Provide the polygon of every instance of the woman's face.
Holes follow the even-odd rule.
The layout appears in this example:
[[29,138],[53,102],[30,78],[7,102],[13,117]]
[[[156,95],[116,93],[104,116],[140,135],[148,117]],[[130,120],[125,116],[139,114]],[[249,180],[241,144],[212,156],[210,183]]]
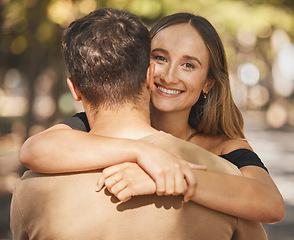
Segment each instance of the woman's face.
[[167,112],[174,112],[185,111],[190,112],[191,107],[196,103],[200,95],[201,91],[208,92],[211,87],[211,81],[207,81],[207,73],[209,65],[209,54],[205,44],[202,38],[196,30],[191,26],[185,23],[167,27],[156,34],[153,38],[151,44],[151,62],[155,64],[154,85],[151,96],[154,107],[160,111]]

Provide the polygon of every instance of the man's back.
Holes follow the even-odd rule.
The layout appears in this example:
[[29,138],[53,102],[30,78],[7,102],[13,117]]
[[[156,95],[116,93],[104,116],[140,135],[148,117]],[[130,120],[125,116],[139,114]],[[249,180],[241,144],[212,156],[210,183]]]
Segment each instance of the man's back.
[[[201,206],[193,202],[183,203],[181,196],[160,196],[152,195],[135,197],[124,203],[119,202],[107,190],[95,193],[95,185],[100,172],[54,175],[44,175],[31,172],[26,172],[22,179],[17,181],[13,197],[11,216],[11,223],[14,239],[119,239],[195,239],[199,240],[220,239],[267,239],[264,231],[260,224],[239,219]],[[161,146],[167,150],[171,149],[189,161],[198,163],[196,155],[202,155],[195,146],[163,133],[156,133],[142,139]],[[238,175],[238,170],[232,165],[224,160],[222,166],[225,167],[221,171]],[[218,171],[218,167],[214,169],[208,159],[208,169]]]

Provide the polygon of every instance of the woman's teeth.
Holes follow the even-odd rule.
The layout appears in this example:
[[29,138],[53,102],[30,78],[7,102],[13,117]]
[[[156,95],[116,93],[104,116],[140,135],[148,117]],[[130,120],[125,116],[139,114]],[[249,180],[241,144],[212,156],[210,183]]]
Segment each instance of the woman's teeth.
[[166,89],[161,86],[157,86],[157,87],[161,92],[165,92],[163,93],[174,95],[179,94],[183,91],[176,90],[172,90]]

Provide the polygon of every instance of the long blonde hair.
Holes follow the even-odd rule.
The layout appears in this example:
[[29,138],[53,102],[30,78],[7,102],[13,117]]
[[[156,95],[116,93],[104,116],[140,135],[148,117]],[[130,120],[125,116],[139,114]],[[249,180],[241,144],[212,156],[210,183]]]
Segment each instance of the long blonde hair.
[[168,16],[160,20],[150,31],[151,39],[159,32],[164,29],[175,24],[186,23],[194,27],[202,37],[209,52],[209,67],[207,75],[207,79],[216,82],[205,99],[203,93],[202,93],[196,104],[192,107],[189,118],[189,124],[199,133],[212,136],[220,135],[232,138],[238,138],[245,139],[244,130],[244,121],[240,111],[234,102],[231,91],[226,57],[223,45],[218,34],[212,25],[205,18],[188,13],[177,13]]

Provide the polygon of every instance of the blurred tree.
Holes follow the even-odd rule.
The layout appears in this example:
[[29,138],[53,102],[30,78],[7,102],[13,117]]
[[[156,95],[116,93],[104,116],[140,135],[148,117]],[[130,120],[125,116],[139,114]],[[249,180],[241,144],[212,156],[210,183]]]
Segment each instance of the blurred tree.
[[[238,43],[238,35],[240,39],[240,30],[248,28],[255,32],[256,44],[256,49],[242,49],[243,55],[249,57],[248,53],[257,50],[252,56],[257,56],[260,65],[270,71],[272,63],[272,56],[269,50],[270,36],[274,29],[281,28],[293,39],[294,35],[294,2],[290,0],[228,0],[224,1],[214,0],[83,0],[0,0],[0,9],[1,13],[0,22],[0,118],[1,116],[1,104],[4,105],[3,96],[13,94],[10,96],[24,95],[28,101],[28,108],[25,112],[25,116],[17,115],[10,119],[11,123],[21,120],[27,127],[28,132],[35,126],[48,127],[54,123],[67,117],[73,113],[61,109],[72,109],[73,104],[70,106],[64,93],[68,91],[65,81],[67,76],[60,49],[61,34],[63,29],[73,20],[88,13],[96,8],[105,7],[111,7],[129,10],[139,16],[148,26],[152,26],[157,20],[168,14],[181,11],[186,11],[198,14],[208,18],[220,33],[226,46],[233,70],[237,71],[238,55],[240,51],[240,43]],[[21,77],[21,83],[8,92],[6,84],[7,72],[15,68]],[[0,120],[0,133],[3,132],[3,121]],[[241,37],[251,35],[242,34]]]
[[[62,58],[59,50],[61,30],[59,26],[49,21],[47,17],[47,9],[49,1],[23,0],[14,0],[6,3],[1,10],[1,15],[3,20],[1,26],[1,80],[4,80],[3,76],[8,69],[17,69],[22,76],[23,84],[27,92],[26,96],[28,100],[29,107],[25,117],[24,122],[29,129],[36,124],[42,124],[46,125],[56,116],[40,121],[33,112],[33,108],[36,97],[36,83],[39,76],[43,73],[45,69],[49,67],[53,69],[57,75],[61,75]],[[59,89],[56,85],[55,97],[58,97]],[[56,82],[59,86],[59,81]]]
[[[294,8],[294,1],[292,0],[245,0],[243,1],[252,4],[263,4],[275,6],[281,8],[288,8],[292,10],[293,12]],[[243,0],[238,0],[241,1]]]

